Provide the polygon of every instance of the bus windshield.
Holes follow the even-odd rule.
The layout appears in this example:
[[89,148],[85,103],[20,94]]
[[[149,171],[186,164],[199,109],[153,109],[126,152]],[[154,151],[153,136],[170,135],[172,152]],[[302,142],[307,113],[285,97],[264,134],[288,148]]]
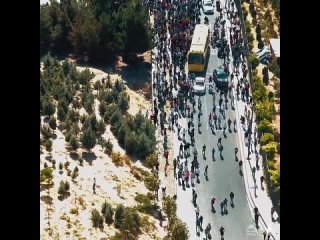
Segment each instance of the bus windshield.
[[188,63],[191,64],[203,64],[204,62],[203,56],[202,54],[198,54],[190,53],[188,59]]

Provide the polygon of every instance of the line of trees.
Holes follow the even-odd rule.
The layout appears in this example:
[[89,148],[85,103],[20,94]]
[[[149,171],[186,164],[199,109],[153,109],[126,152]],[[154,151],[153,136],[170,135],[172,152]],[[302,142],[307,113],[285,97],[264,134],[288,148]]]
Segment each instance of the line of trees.
[[76,54],[82,54],[85,52],[91,61],[99,61],[108,58],[113,54],[122,54],[127,55],[131,53],[139,53],[151,49],[153,44],[152,42],[153,36],[151,29],[147,7],[143,5],[142,0],[123,0],[119,1],[91,0],[60,0],[60,3],[55,0],[51,0],[49,4],[40,5],[40,50],[42,54],[51,51],[55,53],[65,53],[73,50]]
[[[280,74],[280,68],[275,59],[266,67],[262,69],[263,79],[257,76],[257,70],[254,70],[257,66],[259,62],[255,55],[249,55],[249,61],[253,69],[253,84],[252,88],[253,92],[253,101],[255,104],[255,109],[258,133],[259,135],[259,141],[262,153],[266,154],[267,160],[268,170],[266,173],[270,178],[270,182],[267,182],[271,198],[276,208],[280,209],[280,171],[279,167],[276,167],[274,159],[276,153],[280,154],[280,134],[278,130],[273,127],[272,122],[276,114],[275,103],[275,97],[279,97],[280,93],[280,85],[278,84],[274,86],[276,90],[276,95],[272,92],[268,92],[265,86],[269,84],[269,79],[268,74],[269,70],[277,73],[278,78]],[[245,27],[248,38],[249,49],[252,51],[253,43],[253,36],[251,32],[251,25],[249,21],[245,20]],[[255,27],[256,38],[258,42],[258,48],[263,47],[261,28],[260,24],[256,22]],[[253,0],[249,0],[244,1],[245,2],[249,3],[249,10],[251,15],[256,16],[256,12]],[[272,3],[273,8],[279,7],[276,2],[280,2],[280,0],[264,0],[264,5],[268,4],[268,1]],[[265,21],[272,22],[269,9],[265,14]],[[266,27],[266,31],[274,31],[272,23]],[[249,15],[242,5],[242,9],[244,14],[244,19]]]

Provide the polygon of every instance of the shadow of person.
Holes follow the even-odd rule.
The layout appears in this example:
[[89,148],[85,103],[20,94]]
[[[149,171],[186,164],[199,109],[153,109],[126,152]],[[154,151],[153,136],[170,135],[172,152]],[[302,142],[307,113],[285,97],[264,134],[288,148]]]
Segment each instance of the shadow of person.
[[224,138],[227,138],[227,136],[225,132],[223,134]]
[[237,133],[236,127],[235,129],[234,127],[234,132]]
[[224,238],[225,237],[221,236],[221,240],[224,240]]
[[197,231],[197,236],[200,237],[200,233],[201,232]]
[[240,176],[243,176],[243,173],[241,168],[239,171]]
[[233,208],[235,207],[235,206],[233,202],[229,205]]
[[200,179],[198,177],[197,182],[199,185],[200,183]]
[[212,207],[211,211],[212,213],[216,213],[216,211],[214,207]]
[[229,130],[229,133],[232,133],[231,127]]
[[209,181],[208,175],[205,176],[206,181]]
[[235,161],[238,162],[239,161],[237,155],[235,155]]
[[226,215],[228,215],[228,210],[226,209],[224,213]]
[[223,160],[224,160],[223,155],[222,157],[222,152],[220,152],[220,159]]

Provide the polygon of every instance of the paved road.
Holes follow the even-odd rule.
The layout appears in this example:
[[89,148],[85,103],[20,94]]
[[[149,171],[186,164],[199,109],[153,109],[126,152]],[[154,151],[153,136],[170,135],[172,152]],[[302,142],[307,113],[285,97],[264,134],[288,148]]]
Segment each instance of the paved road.
[[[215,136],[208,125],[208,113],[212,111],[213,101],[213,97],[207,92],[205,96],[201,96],[203,114],[201,118],[202,128],[201,126],[202,134],[198,133],[197,123],[198,107],[195,115],[194,115],[196,147],[198,151],[198,157],[200,165],[200,184],[196,184],[195,189],[198,195],[197,202],[200,209],[200,215],[204,216],[203,225],[204,229],[209,221],[213,227],[211,231],[213,239],[220,237],[219,229],[221,225],[225,227],[225,239],[232,240],[256,240],[261,239],[255,227],[248,205],[244,183],[242,177],[239,173],[239,166],[234,157],[234,148],[237,144],[238,138],[232,127],[232,133],[227,132],[227,138],[224,137],[222,131],[215,131]],[[207,70],[207,77],[217,67],[222,65],[223,61],[217,57],[217,51],[213,51],[210,57]],[[220,136],[222,139],[222,144],[224,148],[222,153],[224,160],[220,160],[219,152],[218,150],[215,155],[216,161],[212,160],[211,148],[215,147],[217,151],[217,141]],[[226,196],[228,200],[228,214],[221,215],[220,203]],[[223,122],[229,118],[232,120],[236,118],[233,110],[231,110],[230,101],[226,113],[226,118]],[[211,212],[210,200],[211,196],[215,196],[217,200],[215,205],[216,213]],[[206,153],[207,159],[203,160],[201,153],[202,147],[205,143],[207,148]],[[235,194],[234,202],[234,208],[231,208],[229,195],[231,191]],[[179,186],[178,193],[178,198],[184,198],[186,193]],[[209,21],[213,26],[214,20],[217,15],[208,15]],[[204,169],[208,163],[208,182],[204,176]],[[191,239],[194,239],[194,233],[191,233]],[[216,97],[216,105],[218,105],[218,97]],[[217,106],[216,113],[220,110]],[[188,195],[188,200],[192,197]],[[194,220],[195,222],[195,214],[193,214]],[[190,229],[191,232],[196,229]]]

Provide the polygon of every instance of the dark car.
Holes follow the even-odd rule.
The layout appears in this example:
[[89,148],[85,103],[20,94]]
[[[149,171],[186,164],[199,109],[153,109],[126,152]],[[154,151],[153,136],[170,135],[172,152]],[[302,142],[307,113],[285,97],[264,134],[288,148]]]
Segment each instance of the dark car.
[[227,91],[228,87],[228,77],[224,70],[221,67],[216,69],[213,72],[213,77],[215,84],[217,87],[219,89]]

